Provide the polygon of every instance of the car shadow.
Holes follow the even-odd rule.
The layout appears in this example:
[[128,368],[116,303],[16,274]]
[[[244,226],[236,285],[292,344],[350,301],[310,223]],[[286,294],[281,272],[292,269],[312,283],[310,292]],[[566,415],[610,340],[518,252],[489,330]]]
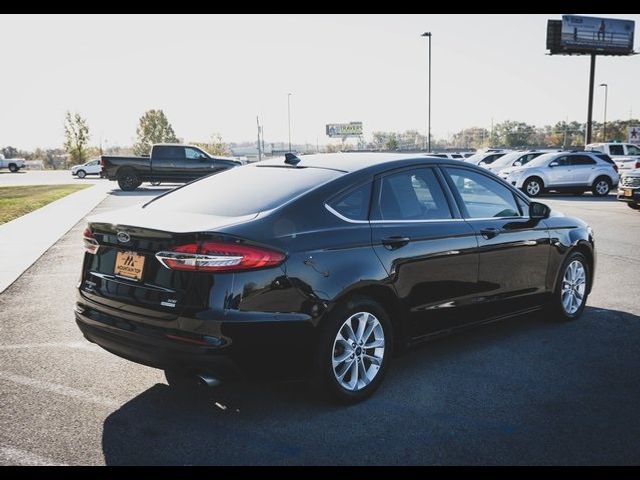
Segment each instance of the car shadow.
[[[588,307],[580,320],[573,322],[551,322],[539,313],[518,317],[429,342],[396,358],[383,385],[369,400],[353,406],[334,405],[305,383],[231,382],[199,395],[179,394],[164,384],[156,384],[109,415],[103,425],[102,446],[106,465],[311,464],[321,464],[504,463],[508,464],[634,462],[640,450],[633,438],[640,425],[635,400],[640,397],[640,383],[635,372],[640,371],[638,316],[624,312]],[[605,411],[607,417],[593,429],[589,418],[602,418]]]
[[174,189],[176,187],[140,187],[135,190],[131,191],[125,191],[117,189],[110,190],[107,194],[119,197],[143,197],[156,196]]

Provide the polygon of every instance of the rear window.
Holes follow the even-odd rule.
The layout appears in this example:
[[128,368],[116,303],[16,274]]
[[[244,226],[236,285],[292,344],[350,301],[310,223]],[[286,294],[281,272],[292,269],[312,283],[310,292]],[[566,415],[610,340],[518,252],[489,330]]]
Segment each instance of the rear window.
[[150,203],[146,208],[151,209],[162,209],[168,212],[172,211],[230,217],[248,215],[270,210],[280,206],[303,193],[342,175],[344,173],[333,170],[313,168],[285,168],[248,165],[241,167],[236,167],[189,184]]

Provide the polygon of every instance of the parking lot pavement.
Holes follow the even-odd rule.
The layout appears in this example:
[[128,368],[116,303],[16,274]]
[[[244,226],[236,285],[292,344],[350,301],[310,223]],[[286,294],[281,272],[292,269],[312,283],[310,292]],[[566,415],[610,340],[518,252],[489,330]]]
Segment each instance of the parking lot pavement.
[[0,171],[0,186],[39,185],[66,184],[108,183],[107,179],[101,179],[96,176],[88,176],[83,179],[79,179],[71,175],[70,170],[47,170],[43,171],[35,170],[21,170],[16,173],[12,173],[4,169]]
[[[640,393],[640,308],[635,280],[640,262],[640,215],[615,200],[558,196],[540,199],[555,208],[581,216],[595,227],[598,255],[596,283],[583,317],[571,323],[553,323],[536,314],[484,327],[421,346],[396,359],[381,389],[368,402],[344,408],[324,403],[302,384],[229,383],[201,398],[184,398],[167,388],[161,372],[122,360],[85,341],[72,320],[75,290],[82,257],[81,233],[84,221],[74,227],[0,297],[0,464],[553,464],[637,464],[640,454],[640,416],[636,411]],[[95,211],[102,211],[150,198],[159,190],[148,189],[127,194],[115,190]]]

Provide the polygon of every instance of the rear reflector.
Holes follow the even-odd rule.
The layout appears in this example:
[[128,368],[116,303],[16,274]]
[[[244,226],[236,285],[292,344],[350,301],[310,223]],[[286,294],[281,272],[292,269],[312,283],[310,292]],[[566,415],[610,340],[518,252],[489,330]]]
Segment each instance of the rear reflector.
[[98,242],[94,237],[90,229],[87,226],[83,232],[83,237],[84,247],[86,252],[92,254],[96,254],[98,250],[99,246]]
[[157,252],[156,257],[166,268],[177,270],[211,272],[221,272],[238,271],[275,266],[279,264],[284,260],[285,256],[281,253],[260,247],[229,243],[217,242],[202,242],[182,245],[167,251]]

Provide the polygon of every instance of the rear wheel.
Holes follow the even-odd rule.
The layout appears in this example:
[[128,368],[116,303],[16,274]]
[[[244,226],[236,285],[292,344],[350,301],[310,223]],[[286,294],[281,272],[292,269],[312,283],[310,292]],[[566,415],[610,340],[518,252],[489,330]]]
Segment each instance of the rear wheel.
[[523,185],[523,191],[530,197],[537,197],[542,193],[543,189],[543,184],[541,180],[537,177],[533,177],[526,180]]
[[365,297],[354,297],[336,308],[322,327],[314,363],[316,385],[333,399],[347,404],[361,401],[373,394],[381,384],[389,364],[393,343],[391,322],[385,311],[377,302]]
[[78,178],[82,179],[86,177],[86,172],[83,170],[79,170],[76,175],[77,175]]
[[575,319],[581,315],[585,307],[588,295],[588,290],[590,279],[590,266],[584,255],[579,252],[573,252],[566,258],[560,271],[555,291],[549,305],[549,307],[555,318],[566,321]]
[[18,172],[19,169],[17,165],[15,164],[10,164],[8,168],[9,168],[10,172],[14,173]]
[[128,169],[118,174],[118,184],[120,188],[124,191],[131,191],[136,189],[142,183],[139,178],[136,172],[132,169]]
[[632,202],[628,202],[627,205],[629,207],[635,210],[639,210],[640,208],[640,204]]
[[598,177],[594,182],[592,186],[592,191],[593,195],[599,197],[608,195],[611,188],[610,180],[606,177]]

